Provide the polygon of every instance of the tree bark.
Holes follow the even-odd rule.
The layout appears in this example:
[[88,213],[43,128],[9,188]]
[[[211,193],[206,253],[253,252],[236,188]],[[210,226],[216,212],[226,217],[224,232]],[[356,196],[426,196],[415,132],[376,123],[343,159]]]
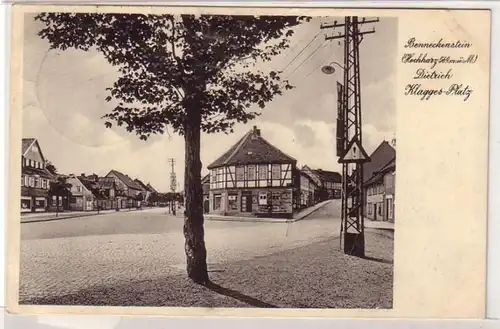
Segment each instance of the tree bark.
[[201,180],[200,140],[201,136],[201,114],[199,109],[191,107],[188,112],[185,128],[185,179],[184,188],[186,199],[184,222],[185,249],[187,264],[187,271],[188,277],[198,284],[209,284],[209,279],[206,259],[207,255],[204,239],[204,219],[202,209],[203,194]]

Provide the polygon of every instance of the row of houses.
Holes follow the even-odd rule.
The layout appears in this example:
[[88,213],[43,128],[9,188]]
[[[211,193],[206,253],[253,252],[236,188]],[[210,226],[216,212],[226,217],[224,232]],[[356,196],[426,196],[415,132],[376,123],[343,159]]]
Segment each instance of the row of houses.
[[371,220],[395,222],[395,186],[396,164],[396,158],[395,141],[392,146],[388,141],[383,141],[370,156],[371,161],[365,164],[363,169],[364,183],[365,217]]
[[[234,216],[273,217],[291,218],[295,212],[329,199],[340,199],[342,191],[342,175],[337,172],[311,168],[306,165],[298,168],[296,159],[286,154],[263,138],[260,130],[255,126],[241,138],[241,139],[207,167],[209,173],[203,177],[204,212],[221,215]],[[394,221],[395,191],[395,164],[396,155],[395,148],[384,140],[371,155],[371,161],[364,165],[364,171],[365,217],[372,220]]]
[[21,173],[21,213],[32,212],[57,211],[69,210],[74,211],[83,211],[130,208],[139,206],[143,203],[147,203],[153,193],[158,193],[149,183],[145,184],[140,179],[134,179],[123,173],[113,169],[106,175],[101,177],[95,174],[87,175],[83,173],[79,175],[71,174],[67,175],[58,173],[56,169],[44,156],[38,140],[31,138],[24,138],[22,142]]
[[241,138],[241,139],[207,167],[209,173],[202,179],[204,195],[204,213],[233,216],[233,215],[244,216],[292,218],[294,212],[322,201],[341,197],[341,177],[340,173],[318,169],[312,169],[307,166],[298,168],[296,159],[286,154],[262,137],[260,129],[255,126]]

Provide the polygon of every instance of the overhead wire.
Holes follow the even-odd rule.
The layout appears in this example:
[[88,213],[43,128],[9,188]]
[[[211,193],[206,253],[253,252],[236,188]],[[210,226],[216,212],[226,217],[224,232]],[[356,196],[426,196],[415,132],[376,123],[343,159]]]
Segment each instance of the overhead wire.
[[315,41],[320,34],[322,32],[320,31],[301,49],[296,55],[295,55],[281,71],[282,72],[284,72],[299,56]]
[[314,51],[309,54],[295,69],[286,76],[286,80],[287,79],[291,76],[305,63],[316,54],[317,51],[322,47],[325,42],[326,41],[322,41],[314,50]]

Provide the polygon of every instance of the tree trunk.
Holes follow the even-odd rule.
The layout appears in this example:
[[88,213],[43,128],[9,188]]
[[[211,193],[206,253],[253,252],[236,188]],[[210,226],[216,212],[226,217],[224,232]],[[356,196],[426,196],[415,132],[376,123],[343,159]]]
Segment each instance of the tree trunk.
[[184,220],[185,249],[187,262],[187,271],[188,277],[198,284],[205,284],[209,283],[206,258],[207,254],[204,239],[204,219],[202,210],[203,194],[201,180],[200,143],[201,133],[201,114],[198,108],[191,107],[188,112],[185,128],[185,189],[186,203],[185,207]]

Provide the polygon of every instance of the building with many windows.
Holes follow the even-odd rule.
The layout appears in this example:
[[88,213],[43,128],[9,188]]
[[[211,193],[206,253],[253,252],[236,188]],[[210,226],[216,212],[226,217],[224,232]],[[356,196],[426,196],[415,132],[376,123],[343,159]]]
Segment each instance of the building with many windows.
[[141,201],[136,200],[140,194],[144,195],[144,190],[140,185],[127,175],[116,170],[111,170],[105,177],[113,180],[115,184],[116,190],[117,208],[129,208],[139,206]]
[[50,183],[54,177],[46,168],[46,162],[38,141],[33,138],[23,138],[22,143],[21,172],[21,212],[39,212],[46,211],[48,207]]
[[208,166],[210,173],[209,212],[217,214],[247,216],[292,218],[294,209],[298,206],[299,194],[299,177],[296,167],[297,161],[271,144],[261,136],[260,128],[255,127],[247,133],[234,145],[215,161]]
[[395,204],[395,182],[396,160],[396,151],[387,141],[383,141],[379,146],[371,155],[371,161],[364,165],[364,181],[363,188],[365,195],[365,217],[371,220],[386,221],[395,222],[394,210]]
[[312,206],[318,202],[317,194],[319,187],[319,183],[307,171],[301,170],[300,173],[300,208],[304,208]]
[[340,173],[332,171],[328,171],[320,169],[312,169],[306,165],[302,167],[301,171],[308,175],[313,181],[316,186],[314,198],[316,203],[330,199],[337,199],[341,198],[342,184],[342,177]]

